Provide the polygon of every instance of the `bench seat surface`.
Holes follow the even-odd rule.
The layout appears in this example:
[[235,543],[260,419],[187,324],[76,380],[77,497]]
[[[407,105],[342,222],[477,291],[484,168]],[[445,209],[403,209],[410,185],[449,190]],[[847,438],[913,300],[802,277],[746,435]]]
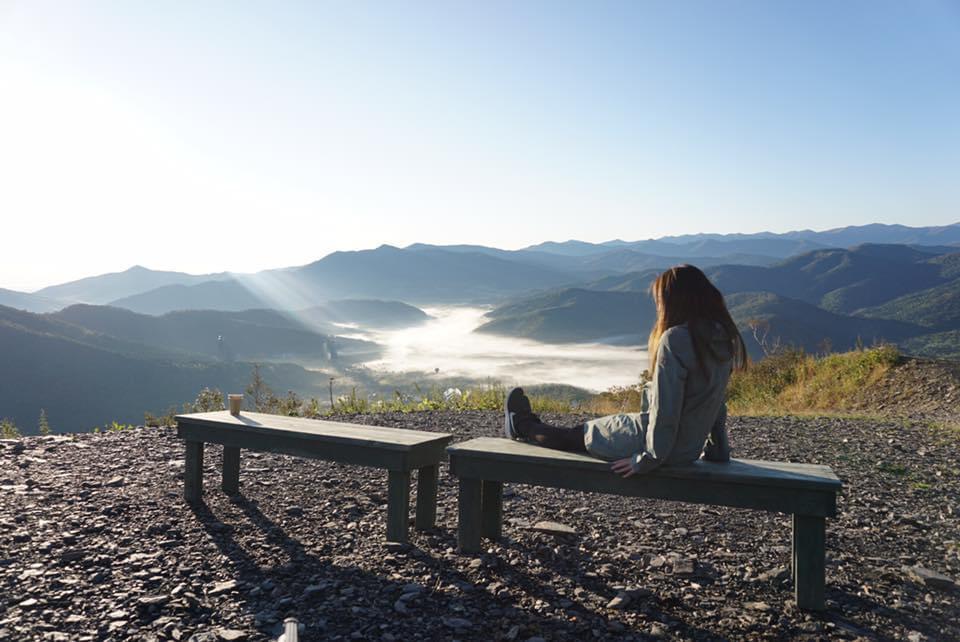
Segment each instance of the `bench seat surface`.
[[[651,477],[728,482],[734,484],[754,484],[770,487],[832,491],[840,490],[842,483],[829,466],[822,465],[740,459],[732,459],[726,463],[700,461],[680,466],[663,466],[652,472],[630,478],[637,480]],[[466,457],[474,460],[505,461],[541,467],[560,467],[569,471],[609,472],[610,463],[588,455],[551,449],[505,438],[481,437],[450,446],[447,450],[451,457]]]
[[453,437],[449,434],[384,427],[353,424],[248,412],[235,416],[226,411],[178,415],[176,419],[181,429],[191,427],[239,428],[250,432],[279,437],[303,438],[333,443],[347,443],[360,446],[369,445],[380,449],[406,451],[421,445],[448,441]]

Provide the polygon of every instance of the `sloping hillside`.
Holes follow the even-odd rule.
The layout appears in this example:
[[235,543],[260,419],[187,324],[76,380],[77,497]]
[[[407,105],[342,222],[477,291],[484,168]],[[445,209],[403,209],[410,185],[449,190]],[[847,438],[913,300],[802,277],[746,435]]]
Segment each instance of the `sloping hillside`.
[[734,373],[729,390],[728,403],[731,414],[779,415],[797,413],[855,414],[873,416],[893,416],[916,420],[937,421],[960,427],[960,361],[904,356],[893,346],[886,345],[873,348],[821,355],[785,350],[753,363],[746,371]]
[[591,282],[584,286],[585,289],[610,291],[622,291],[647,292],[654,280],[662,270],[658,269],[650,269],[646,270],[619,275],[608,276]]
[[366,329],[398,328],[419,325],[430,318],[423,310],[402,302],[366,299],[340,299],[329,301],[319,306],[296,312],[296,318],[302,318],[312,323],[336,323],[356,325]]
[[890,319],[914,323],[937,332],[957,328],[957,322],[960,318],[960,278],[947,283],[918,291],[896,298],[878,306],[860,309],[855,313],[860,316],[882,319]]
[[940,274],[940,267],[930,263],[931,254],[902,246],[887,246],[865,245],[846,250],[824,250],[798,256],[768,268],[730,265],[706,269],[708,275],[724,293],[751,291],[767,291],[808,302],[834,312],[849,313],[861,308],[876,305],[916,290],[942,284],[945,280]]
[[[114,300],[109,301],[111,306],[122,308],[143,314],[158,315],[180,310],[207,310],[238,311],[259,308],[270,307],[267,301],[240,282],[232,278],[226,280],[208,281],[190,285],[180,284],[166,285]],[[303,301],[298,300],[294,307],[301,307]]]
[[910,338],[900,342],[900,348],[910,354],[925,357],[952,359],[960,360],[960,330],[951,330],[947,331],[925,334]]
[[603,292],[581,289],[564,289],[500,307],[489,314],[491,320],[478,328],[478,332],[524,337],[552,343],[577,342],[607,342],[633,345],[642,343],[644,334],[648,333],[654,318],[654,309],[649,297],[643,292]]
[[[80,431],[112,421],[141,423],[145,411],[159,413],[193,398],[203,387],[216,387],[224,391],[241,392],[250,380],[252,365],[247,362],[228,362],[204,357],[194,352],[176,351],[118,338],[85,328],[52,315],[41,315],[0,307],[0,350],[3,366],[0,370],[0,418],[9,418],[29,432],[34,431],[41,408],[45,409],[52,425],[63,431]],[[279,394],[291,390],[317,397],[322,396],[328,381],[327,375],[287,364],[262,364],[262,375]],[[96,314],[105,309],[86,306],[74,312]]]
[[760,335],[765,334],[767,346],[780,345],[798,347],[810,352],[821,352],[825,350],[850,350],[859,344],[868,345],[879,342],[896,342],[919,333],[921,329],[909,323],[878,319],[866,319],[836,314],[805,302],[766,292],[754,293],[735,293],[726,297],[729,310],[742,332],[752,356],[758,357],[763,354],[762,346],[758,344],[751,326],[758,319],[766,324]]
[[301,358],[313,360],[334,360],[343,348],[360,347],[361,342],[333,337],[330,326],[318,326],[315,330],[285,314],[269,310],[255,310],[240,312],[197,310],[174,312],[159,316],[144,315],[113,307],[77,305],[56,313],[54,317],[95,331],[136,343],[228,360],[237,359],[253,360],[258,359]]

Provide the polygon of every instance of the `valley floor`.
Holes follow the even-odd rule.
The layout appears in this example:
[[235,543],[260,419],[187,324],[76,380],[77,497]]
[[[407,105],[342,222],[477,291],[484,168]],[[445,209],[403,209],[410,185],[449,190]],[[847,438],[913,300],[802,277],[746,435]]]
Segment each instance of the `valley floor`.
[[[907,568],[921,567],[960,578],[960,434],[920,422],[827,418],[731,418],[735,456],[829,464],[845,482],[837,518],[827,520],[827,612],[809,615],[794,608],[789,582],[790,521],[786,515],[576,493],[516,485],[506,488],[504,538],[475,557],[456,555],[456,480],[441,468],[438,528],[426,534],[412,532],[410,546],[384,544],[386,489],[384,472],[272,455],[244,454],[241,497],[232,500],[219,492],[219,449],[208,447],[205,509],[193,510],[182,501],[183,446],[171,428],[0,441],[0,640],[270,640],[285,616],[294,615],[307,626],[301,639],[619,640],[658,637],[685,639],[960,639],[959,588],[920,578]],[[455,432],[459,438],[498,434],[500,417],[496,412],[436,412],[343,418],[349,421]],[[572,526],[577,535],[552,535],[530,530],[541,519]]]

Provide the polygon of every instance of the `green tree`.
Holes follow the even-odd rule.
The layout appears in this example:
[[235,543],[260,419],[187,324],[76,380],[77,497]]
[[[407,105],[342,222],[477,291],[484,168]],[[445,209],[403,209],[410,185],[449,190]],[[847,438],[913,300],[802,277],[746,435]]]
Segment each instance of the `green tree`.
[[287,395],[285,398],[277,400],[278,414],[289,416],[303,416],[304,401],[293,391],[288,391]]
[[21,432],[12,420],[5,418],[0,421],[0,438],[9,439],[17,438],[21,436]]
[[245,391],[250,398],[255,411],[259,412],[263,412],[268,410],[272,404],[274,394],[263,378],[260,369],[260,364],[254,363],[251,375],[251,380]]
[[218,388],[208,388],[204,387],[198,394],[192,405],[185,404],[188,412],[207,412],[220,411],[225,409],[224,400],[224,395]]
[[51,434],[51,427],[50,427],[45,409],[41,409],[40,414],[38,425],[39,434],[45,436]]

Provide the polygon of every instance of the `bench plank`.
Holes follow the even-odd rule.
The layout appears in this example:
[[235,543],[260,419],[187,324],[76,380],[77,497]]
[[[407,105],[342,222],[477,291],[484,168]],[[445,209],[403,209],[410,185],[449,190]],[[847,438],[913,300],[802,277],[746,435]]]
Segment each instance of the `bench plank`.
[[210,413],[200,413],[177,416],[178,436],[189,441],[216,443],[235,448],[305,457],[396,470],[410,470],[437,463],[445,456],[445,448],[452,438],[450,434],[360,425],[269,415],[258,413],[245,413],[237,417],[225,411]]
[[369,445],[373,444],[382,449],[406,451],[412,447],[428,443],[440,438],[450,440],[451,434],[346,423],[248,412],[235,417],[225,410],[207,413],[195,413],[175,416],[179,427],[186,428],[190,426],[237,427],[244,428],[246,432],[265,434],[275,437],[284,432],[290,437],[315,438],[319,437],[326,441]]
[[[804,488],[836,491],[842,487],[842,483],[829,466],[783,462],[741,459],[731,459],[729,463],[719,464],[699,460],[689,465],[661,467],[646,475],[676,479],[694,479],[700,481],[716,481],[734,483],[761,483],[768,486],[796,489]],[[603,471],[609,473],[609,463],[588,455],[549,449],[523,442],[501,438],[482,437],[457,444],[448,448],[448,453],[470,458],[519,463],[543,467],[555,467],[568,476],[574,471]]]

